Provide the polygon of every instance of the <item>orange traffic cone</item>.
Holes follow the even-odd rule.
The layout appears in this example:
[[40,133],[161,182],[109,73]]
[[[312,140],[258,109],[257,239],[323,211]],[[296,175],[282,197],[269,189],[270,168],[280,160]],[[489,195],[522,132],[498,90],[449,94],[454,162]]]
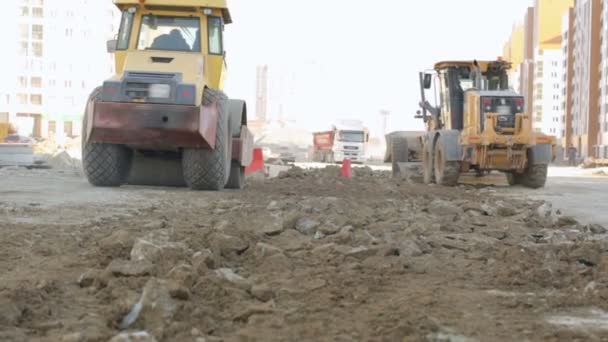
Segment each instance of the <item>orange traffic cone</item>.
[[253,160],[251,164],[245,168],[245,175],[248,175],[255,172],[261,171],[265,169],[263,153],[263,150],[260,148],[255,148],[253,151]]
[[353,176],[350,159],[347,159],[345,158],[342,164],[341,172],[341,176],[347,178],[352,178]]

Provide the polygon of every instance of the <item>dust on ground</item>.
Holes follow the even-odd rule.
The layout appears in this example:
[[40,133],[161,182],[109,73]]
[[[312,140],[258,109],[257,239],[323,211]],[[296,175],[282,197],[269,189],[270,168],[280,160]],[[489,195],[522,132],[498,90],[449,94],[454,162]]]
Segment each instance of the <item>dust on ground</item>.
[[446,188],[393,180],[388,173],[356,168],[354,180],[339,178],[339,167],[320,170],[292,169],[271,180],[251,182],[243,192],[202,193],[179,189],[128,187],[117,189],[91,188],[73,174],[50,171],[0,171],[0,270],[0,341],[436,341],[601,340],[607,338],[608,259],[605,227],[582,224],[543,201],[498,196],[492,189],[467,186]]

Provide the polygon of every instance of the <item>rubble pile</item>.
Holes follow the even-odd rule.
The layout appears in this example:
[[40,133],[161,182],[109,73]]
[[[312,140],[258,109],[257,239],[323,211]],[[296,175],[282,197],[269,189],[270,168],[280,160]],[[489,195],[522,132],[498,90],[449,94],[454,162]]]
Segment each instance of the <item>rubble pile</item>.
[[39,164],[55,169],[64,170],[73,170],[77,171],[82,169],[80,158],[81,150],[81,141],[79,137],[77,138],[66,138],[63,143],[59,143],[52,139],[43,140],[34,145],[34,151],[36,154],[36,159]]
[[[391,180],[389,174],[355,168],[355,180],[340,179],[338,166],[320,170],[289,169],[276,179],[251,183],[243,193],[195,194],[173,193],[154,205],[134,207],[129,214],[101,220],[91,220],[64,233],[70,237],[36,243],[30,253],[43,256],[54,274],[35,283],[1,280],[0,301],[0,340],[37,337],[60,341],[222,341],[245,340],[257,341],[466,340],[479,337],[483,340],[587,339],[586,331],[562,331],[544,321],[544,314],[566,307],[603,306],[608,292],[608,249],[606,228],[596,225],[583,225],[545,202],[526,199],[501,198],[484,189],[432,187]],[[19,254],[20,241],[31,237],[12,234],[3,255]],[[24,228],[14,223],[11,231]]]

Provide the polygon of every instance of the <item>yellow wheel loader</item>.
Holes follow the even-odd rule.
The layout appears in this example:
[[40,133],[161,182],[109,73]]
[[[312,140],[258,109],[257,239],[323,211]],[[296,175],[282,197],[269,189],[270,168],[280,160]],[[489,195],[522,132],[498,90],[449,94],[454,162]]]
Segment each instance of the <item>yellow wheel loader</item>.
[[117,73],[93,91],[87,103],[83,125],[83,167],[89,182],[96,186],[119,186],[123,184],[186,185],[195,190],[221,190],[225,188],[243,188],[245,167],[251,163],[253,147],[253,137],[248,127],[245,101],[229,99],[222,91],[226,68],[223,34],[225,24],[230,24],[232,20],[225,0],[113,0],[123,14],[117,39],[108,42],[108,51],[114,53]]
[[[424,120],[427,132],[422,136],[422,159],[425,184],[435,183],[446,186],[453,186],[457,184],[460,174],[464,172],[474,171],[480,176],[496,170],[506,174],[510,185],[521,185],[531,188],[542,188],[546,183],[548,165],[554,158],[555,137],[534,133],[532,126],[532,118],[525,114],[524,98],[509,88],[508,71],[512,65],[502,60],[494,61],[450,61],[437,63],[433,71],[420,73],[419,79],[422,99],[417,117]],[[426,100],[426,92],[431,88],[440,96],[435,107]]]

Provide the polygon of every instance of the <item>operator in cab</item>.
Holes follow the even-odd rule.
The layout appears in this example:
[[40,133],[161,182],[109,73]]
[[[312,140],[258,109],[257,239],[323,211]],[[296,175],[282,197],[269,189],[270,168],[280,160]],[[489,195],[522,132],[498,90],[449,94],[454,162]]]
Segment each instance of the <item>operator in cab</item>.
[[155,38],[152,45],[152,49],[166,50],[177,51],[188,51],[192,50],[178,29],[172,29],[169,34],[164,34]]

